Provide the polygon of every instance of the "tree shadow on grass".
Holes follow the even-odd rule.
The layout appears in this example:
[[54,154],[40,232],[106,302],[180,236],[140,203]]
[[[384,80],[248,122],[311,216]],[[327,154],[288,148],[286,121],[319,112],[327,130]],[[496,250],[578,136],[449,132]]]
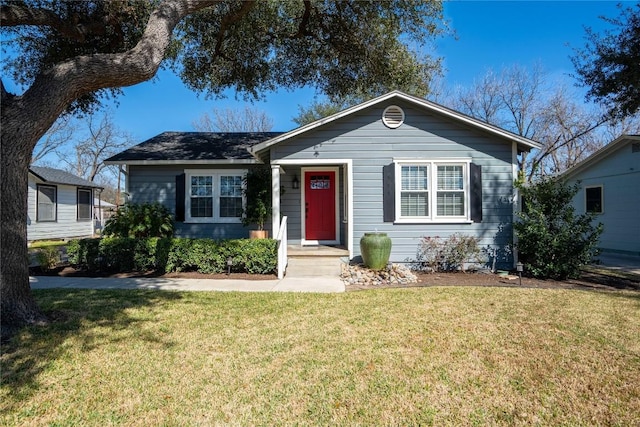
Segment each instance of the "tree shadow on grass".
[[[183,297],[181,293],[149,290],[116,290],[51,289],[47,290],[34,290],[33,294],[44,313],[49,317],[50,321],[48,325],[26,327],[2,345],[0,356],[1,365],[0,370],[2,388],[7,388],[13,399],[6,399],[1,407],[3,411],[14,411],[17,403],[37,392],[41,385],[39,377],[69,350],[68,339],[74,339],[73,348],[81,348],[81,351],[88,351],[98,346],[114,343],[127,339],[127,335],[116,332],[125,330],[138,331],[148,322],[154,322],[153,317],[143,318],[132,316],[128,309],[157,306]],[[139,333],[137,338],[168,347],[175,344],[151,333]]]

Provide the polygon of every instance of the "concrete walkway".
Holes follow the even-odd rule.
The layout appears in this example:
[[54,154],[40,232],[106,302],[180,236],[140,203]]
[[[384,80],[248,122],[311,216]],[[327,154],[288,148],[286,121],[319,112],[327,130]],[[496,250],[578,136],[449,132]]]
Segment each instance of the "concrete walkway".
[[220,279],[192,279],[170,278],[88,278],[45,276],[30,276],[30,284],[32,289],[71,288],[88,289],[140,289],[186,291],[233,291],[256,292],[297,292],[330,293],[345,292],[345,286],[342,280],[337,276],[287,277],[280,280],[242,280]]

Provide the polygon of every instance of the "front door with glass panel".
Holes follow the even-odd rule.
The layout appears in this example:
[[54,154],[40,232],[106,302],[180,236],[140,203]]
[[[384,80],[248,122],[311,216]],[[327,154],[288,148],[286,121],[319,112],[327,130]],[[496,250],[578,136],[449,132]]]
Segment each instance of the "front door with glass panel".
[[304,194],[305,241],[336,241],[336,172],[332,170],[304,171],[304,181],[305,185]]

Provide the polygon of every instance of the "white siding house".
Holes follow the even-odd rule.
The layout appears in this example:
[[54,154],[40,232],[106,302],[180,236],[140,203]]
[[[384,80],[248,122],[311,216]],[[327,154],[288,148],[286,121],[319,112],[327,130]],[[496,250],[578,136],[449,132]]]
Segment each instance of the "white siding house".
[[64,239],[90,237],[94,234],[94,190],[102,188],[91,182],[64,171],[52,168],[32,166],[29,170],[28,187],[27,241],[50,239]]

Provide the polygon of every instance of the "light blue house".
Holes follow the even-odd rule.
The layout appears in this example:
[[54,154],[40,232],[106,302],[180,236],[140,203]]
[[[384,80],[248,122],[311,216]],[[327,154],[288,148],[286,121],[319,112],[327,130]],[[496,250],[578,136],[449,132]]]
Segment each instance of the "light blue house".
[[640,171],[640,135],[623,135],[610,143],[564,173],[563,177],[570,183],[579,183],[580,188],[573,201],[577,213],[593,212],[597,214],[596,220],[604,225],[604,230],[600,238],[599,246],[601,251],[640,256]]
[[121,165],[125,171],[130,202],[136,203],[160,201],[176,213],[178,236],[222,238],[247,237],[248,231],[240,225],[242,201],[242,177],[248,169],[261,164],[271,167],[273,212],[270,230],[277,237],[285,225],[288,244],[298,246],[331,245],[346,248],[350,258],[359,257],[359,241],[365,232],[386,232],[394,242],[390,261],[403,262],[414,258],[422,236],[447,236],[455,232],[480,237],[482,246],[496,248],[498,255],[497,266],[512,267],[513,220],[518,204],[513,183],[518,174],[518,154],[539,147],[537,143],[425,100],[394,91],[326,118],[286,133],[253,134],[163,133],[109,159],[108,163]]

